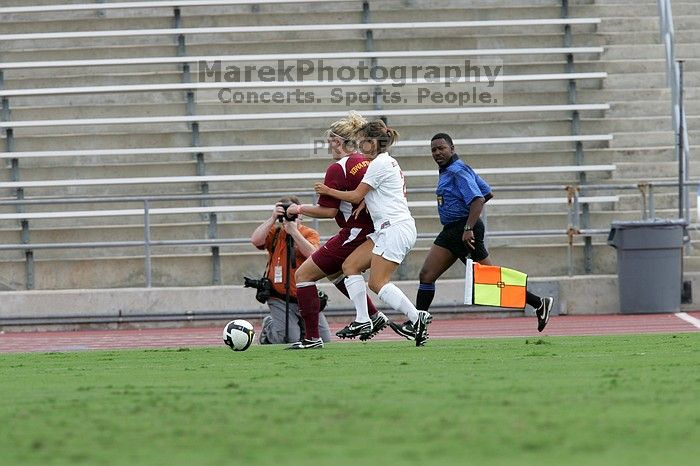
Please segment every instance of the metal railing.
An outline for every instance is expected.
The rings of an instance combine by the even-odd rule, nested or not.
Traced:
[[[686,115],[683,103],[683,60],[676,60],[675,53],[675,31],[672,12],[671,0],[658,0],[658,6],[661,40],[665,47],[667,84],[671,91],[671,112],[673,129],[676,136],[676,158],[679,164],[679,217],[688,220],[689,216],[688,172],[689,150],[689,144]]]
[[[169,201],[201,201],[224,200],[237,201],[243,199],[275,199],[287,194],[286,192],[259,192],[253,193],[192,195],[132,196],[88,198],[38,199],[4,200],[0,202],[0,206],[21,206],[23,211],[29,206],[44,205],[62,205],[139,202],[143,204],[143,241],[112,241],[57,243],[34,243],[0,244],[0,251],[28,251],[55,249],[114,248],[135,247],[144,248],[144,257],[145,287],[152,287],[152,248],[166,246],[180,247],[195,246],[215,246],[245,244],[249,242],[249,237],[170,240],[154,240],[151,236],[153,203]],[[557,192],[566,192],[568,199],[568,223],[567,228],[540,230],[489,231],[486,237],[568,237],[568,274],[573,275],[576,269],[573,252],[577,238],[586,240],[596,236],[607,236],[610,228],[592,228],[581,224],[582,206],[586,201],[586,196],[593,192],[606,191],[638,190],[642,198],[640,217],[646,219],[655,217],[654,188],[676,186],[675,182],[642,182],[625,184],[550,185],[546,186],[493,186],[499,192],[523,192],[528,191]],[[316,198],[313,192],[297,193],[299,197],[314,202]],[[30,290],[33,286],[34,275],[33,270],[27,270],[27,286]],[[438,232],[424,232],[418,235],[419,239],[433,239]],[[435,188],[418,188],[410,190],[413,193],[433,193]],[[700,181],[688,181],[687,185],[700,186]],[[212,276],[212,283],[220,283],[220,277]],[[698,229],[700,225],[690,225],[690,229]],[[208,206],[212,211],[216,211],[217,206]],[[488,224],[488,216],[485,210],[484,219]],[[216,274],[218,269],[214,266],[212,274]],[[606,196],[600,196],[599,199],[608,200]],[[313,227],[318,228],[317,220]],[[587,262],[592,259],[584,257]]]

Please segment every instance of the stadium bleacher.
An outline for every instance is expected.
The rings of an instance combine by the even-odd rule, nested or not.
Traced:
[[[429,190],[435,183],[435,166],[428,153],[428,139],[439,130],[454,135],[459,153],[501,191],[487,209],[493,257],[537,276],[552,277],[583,273],[606,274],[615,272],[614,256],[601,233],[613,219],[639,218],[640,194],[602,189],[582,191],[581,229],[598,233],[570,238],[571,210],[563,186],[666,180],[674,175],[673,141],[664,82],[663,50],[656,37],[631,27],[657,21],[654,1],[641,2],[633,16],[624,2],[610,4],[570,1],[565,15],[561,1],[542,0],[513,7],[512,2],[476,1],[467,9],[458,1],[217,1],[87,3],[78,1],[56,6],[51,1],[0,7],[0,97],[4,105],[0,125],[5,147],[0,156],[7,164],[0,181],[0,255],[9,272],[0,285],[11,290],[139,287],[148,282],[155,286],[230,285],[259,269],[264,257],[243,242],[265,214],[250,205],[268,205],[279,192],[307,193],[329,158],[318,144],[326,125],[350,109],[387,118],[404,136],[394,152],[409,176],[409,198],[423,238],[400,271],[401,279],[414,280],[430,235],[439,229]],[[465,66],[465,60],[502,66],[502,73],[493,80],[503,100],[499,105],[457,105],[417,99],[414,89],[445,90],[445,80],[486,86],[486,76],[412,82],[401,88],[408,98],[400,102],[333,103],[331,89],[340,85],[322,80],[211,82],[201,71],[218,60],[224,65],[277,65],[278,60],[323,60],[329,67],[357,67],[361,59],[382,66]],[[312,90],[319,98],[313,104],[223,104],[216,94],[220,88],[252,90]],[[154,279],[144,278],[143,198],[151,199],[153,240],[190,240],[187,246],[157,245],[152,255]],[[132,247],[38,248],[29,252],[28,244],[121,242],[135,242]],[[378,87],[394,90],[388,81],[350,80],[340,83],[345,91],[374,93]],[[674,189],[656,189],[656,210],[674,210]],[[236,199],[192,199],[196,194],[249,195]],[[316,222],[323,235],[333,233],[332,221]],[[108,204],[89,201],[97,197],[123,200]],[[16,199],[52,201],[19,206]],[[509,186],[533,188],[525,191],[507,191]],[[558,194],[540,188],[562,186]],[[498,231],[513,235],[499,240]],[[460,276],[457,266],[447,276]]]

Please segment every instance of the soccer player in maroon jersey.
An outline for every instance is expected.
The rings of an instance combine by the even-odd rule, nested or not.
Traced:
[[[316,281],[328,277],[343,294],[349,298],[343,279],[342,265],[345,260],[356,248],[364,243],[367,235],[374,231],[373,222],[367,210],[363,209],[356,215],[359,206],[327,196],[320,196],[317,206],[292,204],[287,211],[291,215],[300,214],[316,218],[334,218],[341,229],[335,236],[330,239],[300,266],[295,274],[299,311],[304,320],[306,328],[306,335],[304,339],[291,345],[288,349],[302,349],[323,348],[323,342],[320,337],[318,325],[320,308]],[[331,124],[327,134],[328,143],[335,162],[328,167],[323,183],[341,191],[352,191],[359,185],[370,162],[360,153],[354,151],[354,134],[367,122],[358,112],[349,112],[347,117]],[[388,319],[382,312],[378,312],[371,300],[367,297],[368,309],[373,326],[372,333],[359,337],[364,340],[371,338],[387,326]],[[353,337],[356,335],[346,335],[342,330],[336,334],[339,338]]]

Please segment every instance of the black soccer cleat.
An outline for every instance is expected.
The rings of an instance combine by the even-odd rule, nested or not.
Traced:
[[[549,319],[550,313],[553,303],[553,297],[546,297],[541,299],[541,304],[535,311],[537,316],[538,324],[538,331],[541,332],[543,331],[547,324]]]
[[[372,329],[370,333],[366,335],[360,335],[359,340],[364,341],[371,339],[386,327],[389,320],[384,313],[378,311],[372,319]]]
[[[288,350],[292,350],[313,349],[323,349],[324,344],[321,338],[315,339],[303,339],[300,341],[296,342],[284,349]]]
[[[393,322],[389,322],[389,325],[394,332],[401,336],[402,336],[408,340],[415,340],[415,330],[413,325],[410,320],[401,324],[397,324]]]
[[[342,339],[347,339],[345,338],[353,339],[358,336],[361,337],[365,336],[367,338],[372,332],[372,321],[361,323],[354,321],[336,333],[336,336]]]
[[[428,326],[432,320],[432,315],[426,311],[418,311],[418,319],[414,326],[416,331],[415,336],[415,342],[417,347],[424,346],[429,337],[428,332]]]

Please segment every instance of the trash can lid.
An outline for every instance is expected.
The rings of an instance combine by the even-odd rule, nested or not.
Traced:
[[[622,229],[648,227],[667,227],[682,226],[684,227],[688,226],[688,221],[681,219],[661,219],[655,218],[653,219],[631,221],[613,221],[611,224],[611,229]]]

